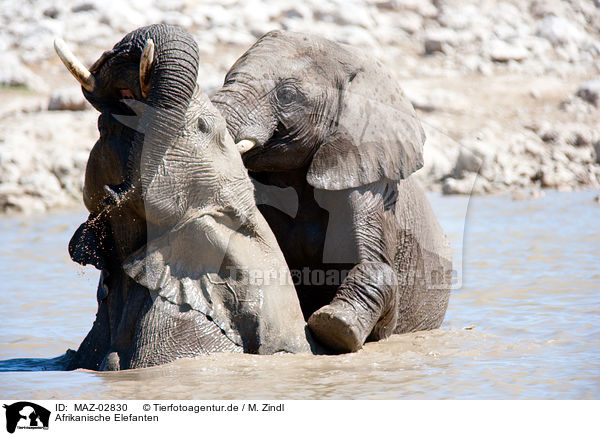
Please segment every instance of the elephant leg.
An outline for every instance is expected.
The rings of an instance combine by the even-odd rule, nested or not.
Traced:
[[[239,353],[243,352],[243,348],[229,339],[215,323],[203,314],[192,309],[186,305],[176,305],[159,296],[152,302],[136,325],[132,348],[133,353],[126,363],[122,358],[120,364],[120,369],[128,369],[153,366],[168,363],[179,358],[192,358],[200,355],[221,352],[232,352]]]
[[[391,335],[396,324],[398,315],[397,280],[395,271],[388,264],[375,262],[360,263],[354,267],[339,288],[332,302],[313,313],[308,321],[308,325],[315,337],[325,345],[338,352],[352,352],[360,349],[367,339],[376,340],[385,338]]]
[[[110,351],[105,357],[101,363],[99,369],[101,371],[117,371],[121,369],[120,356],[117,351]]]
[[[74,369],[81,368],[93,370],[98,370],[103,359],[110,348],[110,338],[109,313],[107,301],[105,297],[105,292],[104,283],[106,276],[105,271],[101,275],[98,286],[98,308],[96,318],[90,331],[80,345],[72,362],[69,369]]]
[[[152,300],[149,293],[146,288],[136,283],[124,274],[120,273],[118,277],[119,281],[118,285],[114,282],[114,291],[111,300],[111,322],[111,347],[104,357],[99,368],[100,371],[116,371],[128,368],[132,352],[131,350],[134,339],[135,330],[138,320],[149,310],[152,305]]]

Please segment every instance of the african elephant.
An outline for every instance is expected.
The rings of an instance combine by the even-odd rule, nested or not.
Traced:
[[[380,62],[362,51],[315,36],[283,31],[272,31],[263,36],[231,66],[222,86],[211,99],[224,116],[233,139],[243,146],[243,160],[251,175],[263,185],[292,188],[298,204],[297,214],[290,216],[277,206],[288,201],[274,198],[259,207],[276,236],[295,281],[303,313],[314,336],[325,345],[340,352],[357,351],[366,340],[378,340],[391,334],[436,328],[442,323],[448,303],[451,283],[451,255],[449,245],[422,190],[411,175],[422,166],[422,153],[425,136],[412,106],[389,71]],[[269,197],[269,192],[257,192],[257,197]]]
[[[60,57],[82,86],[85,97],[100,113],[98,124],[100,136],[90,154],[85,176],[84,202],[91,214],[75,233],[68,248],[75,262],[94,265],[101,270],[96,321],[70,362],[70,368],[113,370],[164,364],[177,358],[222,351],[266,354],[309,351],[306,329],[297,297],[285,261],[274,236],[255,204],[252,184],[223,118],[197,86],[198,47],[189,34],[174,26],[154,25],[132,31],[96,61],[88,72],[60,41],[55,44]],[[278,280],[256,280],[251,274],[258,272]]]

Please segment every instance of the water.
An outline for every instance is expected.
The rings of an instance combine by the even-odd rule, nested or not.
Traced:
[[[592,201],[597,192],[550,193],[538,200],[515,202],[504,196],[472,198],[465,223],[466,198],[429,196],[440,222],[453,241],[460,288],[454,290],[442,329],[392,337],[388,340],[368,345],[358,353],[341,356],[280,355],[276,356],[215,355],[177,361],[165,366],[116,373],[72,372],[0,372],[0,397],[14,399],[115,399],[119,398],[186,399],[284,398],[289,399],[444,399],[448,398],[465,399],[569,399],[600,398],[600,206]],[[97,271],[77,266],[69,260],[66,247],[72,232],[85,217],[84,211],[72,211],[38,218],[0,218],[0,361],[17,357],[44,358],[58,356],[68,348],[77,348],[94,320]],[[1,362],[5,369],[13,363]]]

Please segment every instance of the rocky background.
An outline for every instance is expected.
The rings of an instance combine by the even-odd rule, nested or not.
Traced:
[[[96,114],[84,100],[78,87],[53,52],[53,39],[58,36],[66,40],[76,54],[88,65],[130,31],[142,25],[162,22],[182,26],[196,37],[203,54],[199,83],[208,93],[219,87],[228,68],[260,35],[277,28],[321,34],[335,40],[359,46],[378,55],[395,72],[419,114],[427,134],[426,166],[418,173],[428,189],[454,194],[511,192],[515,199],[533,198],[543,194],[542,188],[566,190],[600,187],[600,0],[585,0],[468,0],[270,1],[214,0],[209,2],[185,0],[162,1],[78,0],[3,0],[0,15],[0,213],[40,212],[81,203],[81,183],[88,154],[97,137]]]

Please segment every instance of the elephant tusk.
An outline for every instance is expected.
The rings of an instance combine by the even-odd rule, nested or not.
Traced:
[[[62,39],[58,38],[54,41],[54,47],[57,54],[63,63],[70,72],[81,85],[85,89],[89,92],[93,92],[95,85],[95,79],[88,69],[84,67],[82,63],[77,59]]]
[[[240,153],[241,154],[242,154],[248,151],[253,148],[256,144],[256,142],[252,140],[244,139],[239,141],[236,145],[237,148]]]
[[[139,76],[141,92],[143,98],[147,98],[149,94],[150,88],[150,78],[151,70],[154,60],[155,48],[154,43],[152,39],[148,39],[144,47],[142,55],[141,54]]]

